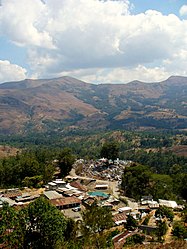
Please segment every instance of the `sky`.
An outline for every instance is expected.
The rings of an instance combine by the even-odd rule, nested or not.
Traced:
[[[10,81],[18,81],[27,78],[39,79],[44,78],[54,78],[64,76],[71,76],[90,83],[125,83],[135,80],[150,82],[162,81],[173,75],[187,76],[187,0],[0,0],[0,83]]]

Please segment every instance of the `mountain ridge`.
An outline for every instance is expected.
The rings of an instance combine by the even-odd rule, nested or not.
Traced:
[[[72,77],[66,76],[60,78],[50,79],[42,79],[36,80],[28,79],[16,82],[7,82],[0,84],[0,133],[10,134],[19,133],[27,133],[31,131],[59,131],[75,129],[91,130],[104,129],[183,129],[187,128],[187,77],[179,76],[172,76],[164,81],[152,83],[147,83],[135,80],[126,84],[106,84],[108,83],[95,84],[87,83]]]

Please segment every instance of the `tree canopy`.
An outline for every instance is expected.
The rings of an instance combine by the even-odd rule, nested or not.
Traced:
[[[112,141],[110,142],[105,142],[102,147],[100,152],[100,156],[105,158],[110,159],[113,161],[119,157],[119,145],[116,141]]]
[[[27,230],[28,231],[27,238],[27,244],[31,245],[35,248],[42,248],[51,249],[55,248],[58,244],[61,245],[64,240],[64,233],[66,229],[66,220],[64,216],[56,207],[51,205],[48,200],[43,197],[40,197],[34,202],[30,204],[29,205],[27,209],[27,219],[29,220],[29,224]]]
[[[155,215],[155,217],[159,217],[162,218],[166,217],[169,221],[173,221],[174,215],[174,214],[171,208],[169,208],[165,206],[161,206],[156,210]]]
[[[155,200],[162,199],[170,199],[174,200],[178,199],[182,197],[182,198],[186,199],[186,193],[187,183],[186,178],[187,174],[181,173],[174,176],[165,174],[157,174],[152,171],[152,169],[147,166],[136,164],[138,163],[133,163],[131,166],[124,169],[124,173],[122,177],[122,182],[121,187],[124,191],[124,194],[137,200],[140,200],[142,196],[148,195],[152,195]]]
[[[128,215],[127,218],[125,225],[125,228],[128,230],[135,230],[137,228],[138,224],[137,220],[133,218],[133,216],[132,215]]]
[[[66,230],[67,223],[66,219],[62,213],[55,207],[50,204],[48,200],[43,197],[40,197],[25,208],[20,210],[16,210],[12,207],[9,207],[8,204],[4,204],[2,209],[0,211],[0,217],[1,221],[0,226],[0,243],[5,243],[3,244],[10,246],[7,248],[27,248],[38,249],[43,248],[48,249],[61,248],[64,241],[66,239],[64,235]]]
[[[125,168],[124,173],[122,179],[122,185],[121,183],[122,188],[127,196],[132,197],[138,200],[140,200],[143,195],[149,195],[149,185],[151,173],[147,166],[145,166],[134,164],[136,165],[129,167],[131,168]]]
[[[87,241],[92,244],[93,244],[98,248],[103,248],[104,245],[106,245],[107,234],[103,233],[105,229],[108,229],[113,226],[112,214],[109,208],[105,207],[101,207],[97,205],[98,204],[94,202],[91,206],[84,211],[83,210],[82,217],[83,221],[82,222],[81,229],[85,242]]]
[[[64,177],[68,175],[72,168],[73,162],[74,164],[75,157],[72,153],[71,149],[69,148],[65,148],[59,153],[58,157],[58,161],[57,165],[58,165],[61,171],[61,176]]]
[[[179,239],[183,239],[187,238],[187,228],[180,222],[175,222],[174,227],[173,225],[172,235]]]
[[[21,152],[15,156],[4,159],[0,159],[0,187],[4,188],[16,186],[17,187],[27,186],[28,187],[39,187],[43,184],[51,180],[54,172],[55,171],[55,167],[52,162],[55,154],[48,150],[39,149],[37,150],[27,150]]]

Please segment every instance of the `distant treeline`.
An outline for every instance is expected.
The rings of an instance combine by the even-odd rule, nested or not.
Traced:
[[[170,147],[175,144],[179,137],[180,141],[177,141],[177,144],[181,144],[185,145],[187,142],[187,133],[179,131],[166,130],[160,131],[156,131],[136,132],[119,130],[107,131],[90,131],[74,130],[68,131],[64,130],[64,131],[60,133],[55,131],[51,132],[41,133],[32,133],[24,135],[4,135],[0,134],[0,144],[8,144],[12,146],[24,148],[35,148],[39,147],[54,148],[52,149],[59,148],[68,147],[72,149],[74,153],[81,157],[98,158],[100,151],[101,147],[105,141],[116,140],[119,144],[120,159],[126,158],[126,151],[137,148],[157,148]]]
[[[185,193],[186,189],[187,163],[187,158],[177,156],[166,148],[178,144],[184,144],[186,140],[186,134],[181,133],[177,134],[172,132],[140,132],[118,131],[109,131],[111,132],[89,133],[85,134],[77,132],[59,135],[55,134],[30,134],[30,136],[1,136],[1,144],[7,144],[22,148],[22,153],[17,154],[17,156],[0,160],[0,187],[23,186],[39,187],[52,179],[55,169],[54,159],[58,159],[60,171],[62,177],[68,174],[75,158],[96,159],[105,156],[113,160],[117,157],[121,159],[133,161],[136,166],[126,170],[124,173],[123,184],[122,184],[126,194],[137,199],[142,195],[150,193],[156,198],[168,198],[177,199],[186,198]],[[139,190],[141,189],[140,193],[133,192],[134,186]],[[139,167],[140,172],[136,173],[136,167]],[[146,179],[148,181],[142,185]],[[143,168],[137,165],[141,164]],[[64,149],[68,147],[71,149]],[[129,173],[129,180],[127,181]]]

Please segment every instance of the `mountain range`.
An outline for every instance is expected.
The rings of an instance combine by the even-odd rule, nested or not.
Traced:
[[[17,82],[8,82],[0,84],[0,134],[18,134],[28,133],[33,131],[40,132],[50,131],[79,130],[124,129],[136,129],[140,130],[155,129],[187,129],[187,77],[176,76],[172,76],[165,81],[153,83],[146,83],[138,81],[133,81],[126,84],[92,84],[84,82],[74,78],[65,76],[60,78],[35,80],[29,79]]]

